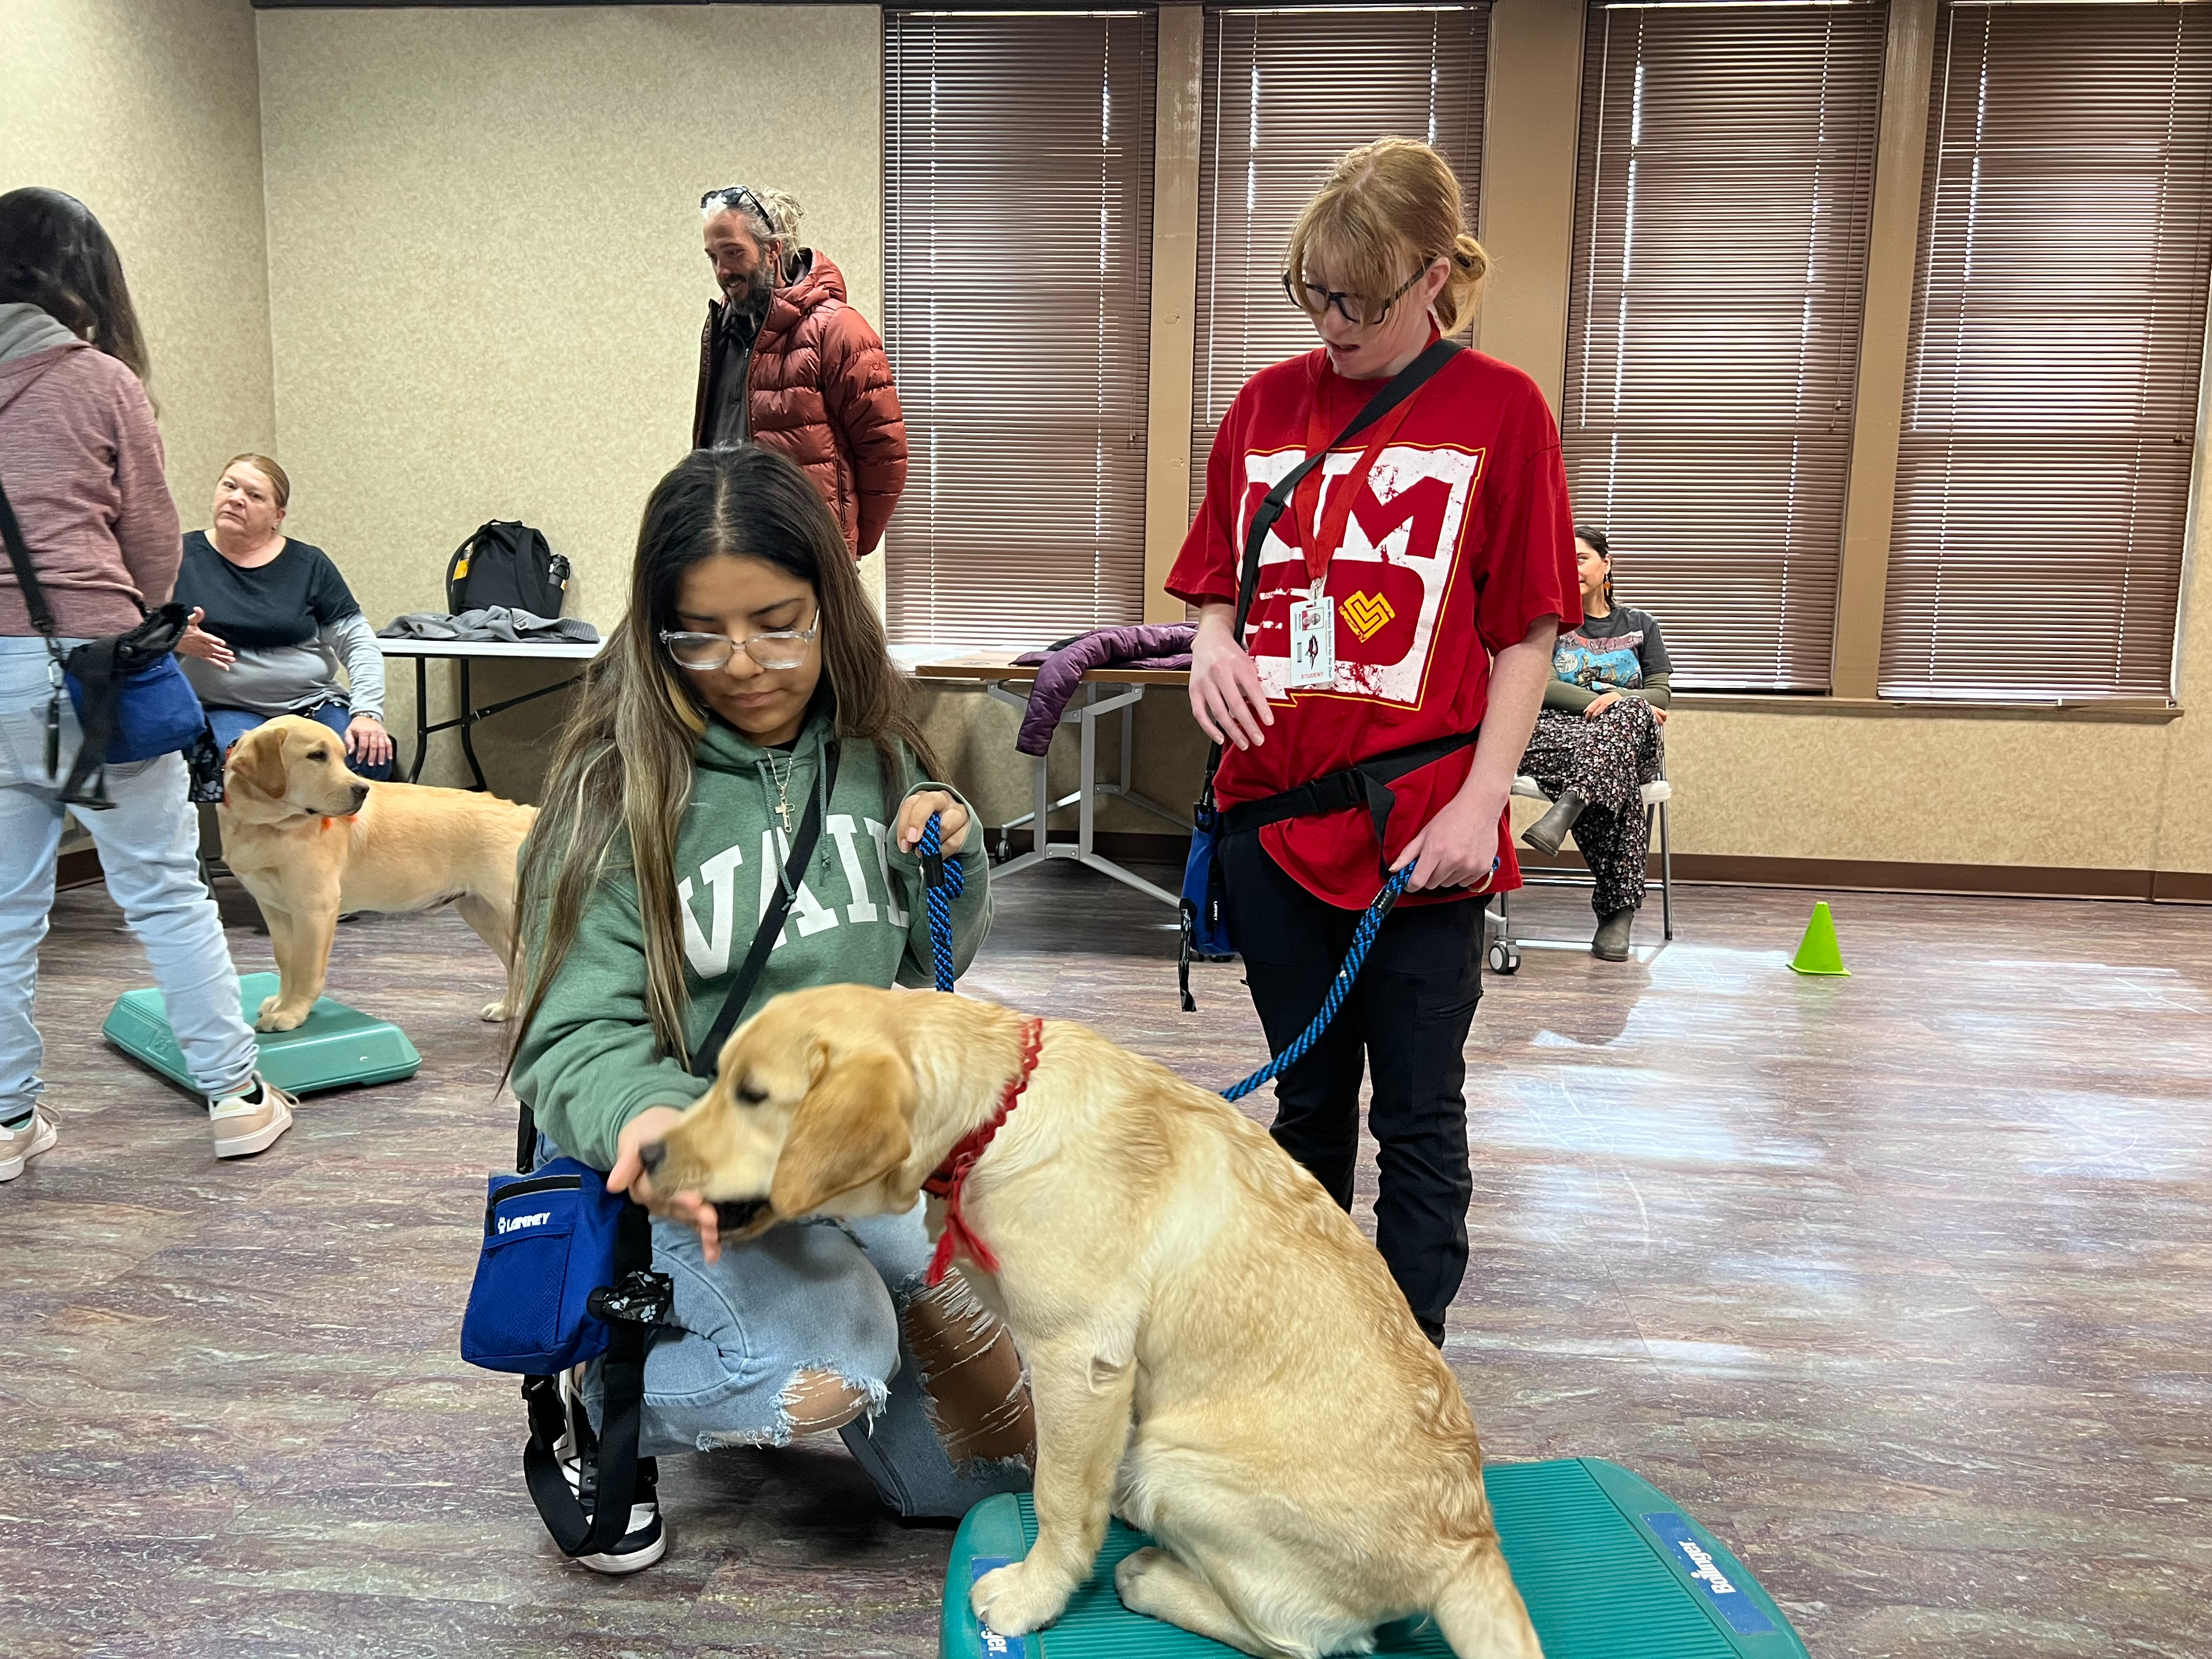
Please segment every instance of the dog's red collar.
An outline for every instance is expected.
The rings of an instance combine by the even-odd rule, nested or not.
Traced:
[[[1005,1085],[993,1116],[962,1139],[922,1185],[925,1192],[946,1201],[945,1221],[927,1275],[927,1284],[933,1287],[944,1282],[957,1252],[963,1252],[986,1271],[996,1273],[999,1264],[994,1254],[963,1218],[963,1197],[965,1181],[1022,1096],[1039,1060],[1042,1020],[1030,1017],[1023,1022],[1021,1066]]]

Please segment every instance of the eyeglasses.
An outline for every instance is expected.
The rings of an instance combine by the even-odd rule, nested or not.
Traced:
[[[744,186],[729,186],[709,191],[701,197],[700,205],[702,212],[713,208],[719,211],[730,211],[747,209],[772,228],[778,223],[775,215],[755,192]]]
[[[782,670],[797,667],[805,661],[809,649],[819,633],[819,614],[814,626],[804,630],[789,629],[764,632],[738,641],[720,634],[661,630],[658,636],[679,666],[695,672],[709,672],[723,668],[741,648],[763,669]]]
[[[1281,283],[1287,296],[1297,307],[1316,319],[1332,306],[1346,322],[1364,327],[1382,323],[1395,302],[1419,282],[1430,268],[1425,264],[1370,313],[1364,308],[1372,302],[1361,296],[1341,291],[1328,289],[1317,284],[1297,282],[1288,271],[1282,274]]]

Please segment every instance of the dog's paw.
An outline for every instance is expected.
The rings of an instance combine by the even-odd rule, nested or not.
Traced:
[[[1157,1565],[1165,1559],[1165,1553],[1156,1546],[1134,1551],[1117,1565],[1115,1574],[1115,1584],[1118,1598],[1133,1611],[1144,1612],[1148,1610],[1139,1604],[1143,1599],[1142,1583]]]
[[[994,1570],[975,1583],[970,1595],[971,1609],[993,1632],[1003,1636],[1024,1635],[1051,1624],[1063,1612],[1071,1588],[1040,1564],[1026,1561]]]
[[[266,998],[260,1006],[255,1024],[255,1030],[264,1033],[283,1032],[295,1029],[303,1024],[307,1016],[305,1012],[290,1012],[281,1008],[281,994]]]
[[[512,1016],[509,1008],[504,999],[486,1004],[481,1012],[480,1018],[483,1021],[497,1023],[507,1021]]]

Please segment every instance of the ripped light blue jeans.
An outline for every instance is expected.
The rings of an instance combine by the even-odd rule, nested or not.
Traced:
[[[783,1397],[799,1371],[830,1372],[869,1398],[868,1410],[839,1432],[889,1505],[905,1516],[960,1516],[987,1495],[1029,1489],[1030,1471],[1018,1461],[953,1465],[931,1419],[922,1378],[901,1318],[907,1299],[922,1286],[932,1249],[920,1203],[905,1215],[782,1224],[707,1264],[697,1233],[676,1222],[653,1223],[654,1268],[674,1281],[673,1330],[663,1330],[648,1350],[639,1454],[647,1457],[737,1445],[783,1445],[793,1437]],[[595,1360],[586,1371],[583,1398],[595,1422],[600,1415],[601,1365]],[[538,1161],[560,1154],[541,1134]]]
[[[250,1082],[258,1055],[252,1030],[242,1018],[240,987],[216,904],[198,876],[198,816],[188,799],[188,768],[181,754],[106,769],[112,808],[78,814],[96,844],[108,890],[145,951],[185,1059],[202,1092],[214,1098],[242,1091]],[[55,890],[55,860],[67,811],[58,798],[81,738],[67,695],[61,701],[60,776],[49,776],[45,763],[46,718],[52,691],[47,647],[39,637],[0,637],[0,1122],[27,1114],[39,1098],[43,1046],[33,1018],[39,947],[46,934]]]

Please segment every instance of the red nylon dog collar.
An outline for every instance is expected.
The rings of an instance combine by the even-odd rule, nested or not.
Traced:
[[[966,1179],[1020,1098],[1037,1063],[1042,1045],[1042,1019],[1032,1018],[1024,1020],[1022,1062],[1018,1072],[1005,1085],[994,1115],[957,1142],[942,1164],[921,1183],[925,1193],[946,1200],[945,1221],[925,1279],[929,1286],[939,1285],[946,1277],[957,1252],[963,1251],[988,1273],[999,1270],[996,1256],[964,1219],[962,1199]]]

